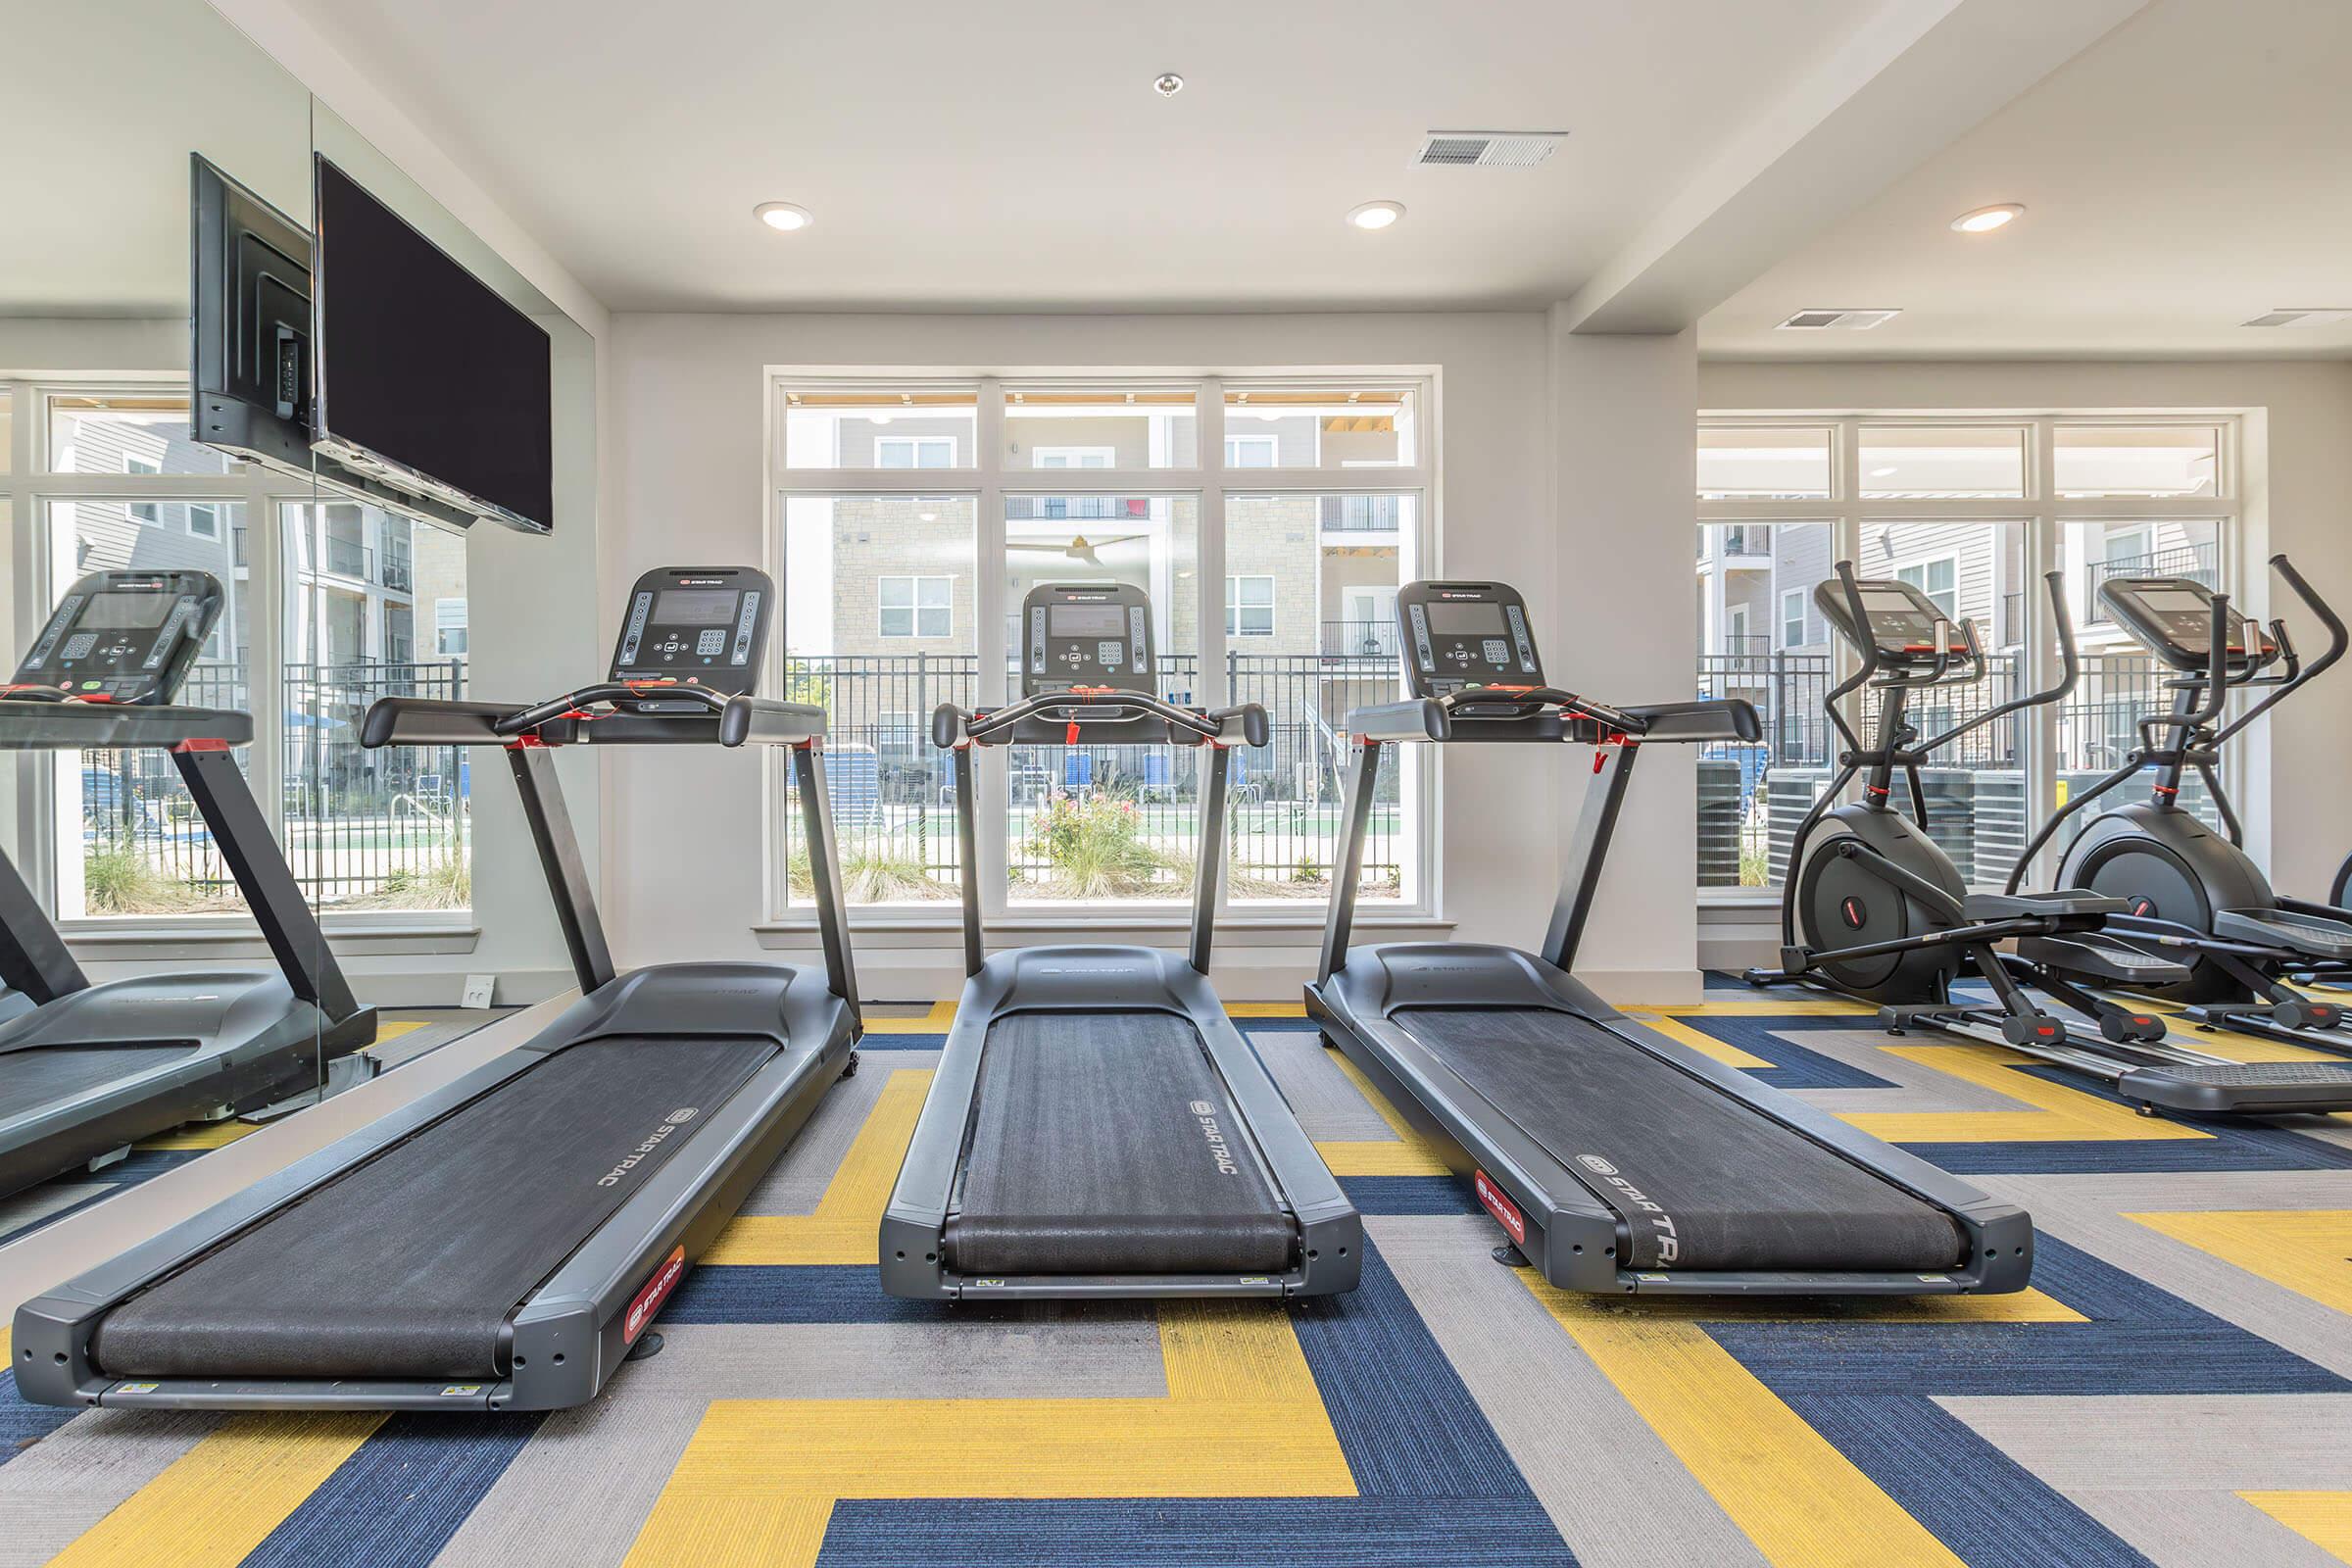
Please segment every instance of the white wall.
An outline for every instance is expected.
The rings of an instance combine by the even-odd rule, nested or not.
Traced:
[[[1686,687],[1691,402],[1688,339],[1554,345],[1541,313],[1211,317],[614,316],[610,343],[605,615],[636,573],[661,564],[764,562],[762,368],[773,365],[1083,369],[1145,366],[1174,370],[1424,366],[1437,368],[1441,558],[1432,572],[1512,579],[1537,601],[1539,635],[1561,672],[1627,699],[1679,696]],[[764,908],[758,764],[728,754],[648,753],[607,757],[607,917],[624,962],[759,955],[755,926]],[[1529,758],[1464,751],[1446,760],[1440,907],[1463,939],[1533,944],[1550,909],[1562,816],[1581,789],[1582,753]],[[1620,863],[1593,945],[1612,991],[1654,995],[1690,984],[1690,868],[1670,873],[1676,898],[1649,897],[1642,870]],[[860,977],[875,998],[927,999],[953,995],[960,975],[951,938],[859,927]],[[1229,997],[1293,1000],[1312,958],[1312,936],[1300,930],[1268,945],[1225,942],[1217,974]],[[1671,759],[1652,759],[1627,858],[1650,859],[1649,830],[1687,859],[1691,805]],[[1603,594],[1560,569],[1565,560],[1621,563]],[[1562,421],[1599,431],[1555,454]],[[1556,406],[1549,387],[1555,367],[1580,384]],[[1655,548],[1628,552],[1646,513]],[[1555,512],[1554,487],[1593,498]],[[1559,589],[1577,589],[1573,626]]]
[[[2326,362],[1906,363],[1853,364],[1725,362],[1700,367],[1697,404],[1708,411],[2071,411],[2246,410],[2249,454],[2245,534],[2239,554],[2240,602],[2247,611],[2268,613],[2273,602],[2263,562],[2283,551],[2340,611],[2352,612],[2352,365]],[[2324,898],[2333,866],[2352,847],[2352,812],[2345,808],[2346,781],[2352,778],[2352,663],[2292,700],[2254,739],[2246,777],[2232,782],[2247,820],[2249,847],[2286,894]]]

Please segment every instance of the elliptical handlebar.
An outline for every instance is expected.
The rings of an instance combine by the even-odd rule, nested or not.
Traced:
[[[2328,648],[2306,665],[2297,658],[2281,617],[2270,624],[2286,670],[2263,699],[2214,734],[2215,746],[2234,736],[2291,693],[2328,670],[2343,658],[2352,639],[2343,620],[2307,581],[2284,554],[2270,558],[2271,569],[2328,631]],[[2276,659],[2256,664],[2256,669]]]
[[[2074,691],[2081,677],[2081,660],[2073,625],[2066,604],[2064,572],[2055,569],[2043,575],[2059,639],[2062,668],[2059,680],[2049,689],[2004,702],[1918,746],[1915,750],[1922,755],[1934,752],[1976,729],[2015,712],[2062,701]],[[1984,665],[1973,618],[1968,622],[1969,640],[1981,673]]]

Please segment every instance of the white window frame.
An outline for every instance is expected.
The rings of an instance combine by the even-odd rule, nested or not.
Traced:
[[[1237,471],[1257,471],[1278,466],[1281,451],[1279,434],[1267,430],[1225,433],[1219,449],[1224,453],[1223,467]],[[1234,461],[1235,450],[1242,447],[1265,450],[1274,461],[1264,465],[1242,464]]]
[[[2065,529],[2072,524],[2102,521],[2207,522],[2218,524],[2217,567],[2223,589],[2265,582],[2267,572],[2258,555],[2248,555],[2247,497],[2254,488],[2245,474],[2245,408],[2187,408],[2172,410],[2032,409],[1996,414],[1949,414],[1928,409],[1871,410],[1700,411],[1698,428],[1795,428],[1829,433],[1831,495],[1804,499],[1695,499],[1695,521],[1701,526],[1748,523],[1828,523],[1832,530],[1832,560],[1860,560],[1865,525],[1944,522],[2014,524],[2024,529],[2024,582],[2003,588],[2020,594],[2024,623],[2010,638],[2028,651],[2022,680],[2037,691],[2055,683],[2061,672],[2039,582],[2042,574],[2063,565]],[[1966,424],[2019,429],[2026,444],[2026,486],[2022,498],[1864,498],[1860,455],[1865,426],[1942,427]],[[2055,485],[2055,449],[2058,429],[2173,426],[2217,431],[2216,495],[2145,495],[2060,496]],[[2056,808],[2057,716],[2054,705],[2029,715],[2021,735],[2029,818],[2043,821]],[[1698,889],[1701,905],[1778,905],[1779,889]],[[2229,742],[2223,761],[2232,778],[2247,778],[2246,748],[2259,742],[2247,734]],[[1834,669],[1841,678],[1855,668],[1850,652],[1833,637]],[[2052,846],[2028,877],[2053,875],[2059,846]],[[2258,799],[2240,803],[2250,829],[2267,807]]]
[[[465,598],[437,597],[433,602],[434,611],[433,623],[435,658],[440,659],[470,658],[470,627],[468,599]],[[446,646],[446,638],[451,631],[457,631],[466,646],[453,650]],[[452,605],[456,608],[456,621],[454,626],[445,612]]]
[[[1228,574],[1226,578],[1226,624],[1228,638],[1272,639],[1277,633],[1277,612],[1278,584],[1275,575],[1264,573]],[[1239,596],[1243,583],[1265,583],[1266,602],[1261,606],[1244,604]],[[1248,631],[1241,628],[1242,611],[1262,609],[1267,616],[1264,631]]]
[[[1937,605],[1956,626],[1960,618],[1961,557],[1954,552],[1907,559],[1888,567],[1888,574],[1898,580],[1910,582],[1907,572],[1917,572],[1920,580],[1912,584],[1933,601],[1937,600],[1937,592],[1928,584],[1932,568],[1938,565],[1949,565],[1951,572],[1950,605]]]
[[[1783,648],[1805,647],[1809,642],[1810,623],[1810,612],[1805,589],[1788,589],[1782,592],[1780,626]],[[1795,627],[1795,635],[1790,635],[1791,626]],[[1794,612],[1789,612],[1793,601]]]
[[[876,576],[876,636],[895,641],[942,640],[954,637],[954,576],[945,574],[890,573]],[[908,629],[902,633],[889,630],[882,622],[884,612],[903,609],[908,615]],[[907,602],[904,606],[885,604],[885,585],[906,584]],[[945,604],[925,606],[922,596],[925,584],[941,584],[947,594]],[[941,629],[935,632],[922,629],[925,610],[937,610],[945,618]]]
[[[1747,651],[1741,646],[1747,634],[1749,607],[1743,604],[1726,606],[1725,620],[1722,632],[1720,653],[1729,656],[1742,655]]]
[[[221,539],[219,504],[210,502],[192,501],[185,504],[187,530],[191,536],[216,542]],[[197,518],[200,511],[207,518],[211,526],[200,529],[197,525]]]
[[[959,456],[958,438],[952,434],[914,434],[878,435],[874,437],[873,465],[874,470],[898,473],[951,470],[956,466]],[[917,461],[900,467],[887,467],[881,460],[884,447],[903,445],[910,449],[910,456],[918,460],[925,446],[945,444],[949,461],[944,465],[925,465]]]
[[[1115,463],[1117,453],[1114,446],[1049,444],[1031,447],[1031,466],[1033,469],[1054,472],[1075,471],[1095,471],[1110,468]],[[1050,456],[1061,460],[1059,466],[1049,466],[1045,460]],[[1070,460],[1096,458],[1103,460],[1098,464]]]
[[[1202,584],[1224,578],[1226,497],[1377,492],[1414,495],[1413,525],[1399,531],[1399,582],[1439,574],[1442,499],[1435,484],[1436,367],[1359,366],[1299,370],[1252,368],[1209,371],[1124,366],[1031,371],[918,368],[765,367],[767,565],[780,581],[791,568],[782,540],[786,503],[796,498],[832,499],[907,494],[906,469],[791,467],[786,463],[784,415],[798,395],[858,392],[968,394],[976,399],[975,466],[951,470],[923,469],[925,492],[972,501],[976,562],[974,617],[979,703],[1000,706],[1007,697],[1008,611],[1003,573],[985,565],[1005,559],[1006,497],[1057,493],[1195,500],[1200,527],[1192,569]],[[1197,452],[1217,460],[1186,466],[1044,471],[1007,463],[1005,407],[1012,393],[1166,391],[1179,386],[1192,394]],[[1399,463],[1345,482],[1319,466],[1235,469],[1224,465],[1228,393],[1321,391],[1338,387],[1403,393],[1413,406],[1412,446]],[[1430,925],[1442,906],[1437,748],[1403,748],[1402,812],[1412,843],[1399,901],[1365,907],[1358,925]],[[1026,926],[1181,928],[1188,902],[1021,905],[1010,919]],[[767,927],[807,935],[814,914],[789,897],[784,773],[767,760]],[[1221,600],[1201,592],[1193,596],[1201,683],[1192,700],[1211,708],[1231,701]],[[996,925],[1007,919],[1006,847],[1001,811],[984,814],[977,874],[983,915]],[[1324,909],[1316,900],[1278,907],[1238,902],[1220,885],[1218,914],[1220,928],[1319,929]],[[937,906],[856,907],[852,919],[863,927],[953,927],[958,916],[952,900]],[[987,748],[977,758],[984,800],[1007,800],[1004,748]],[[779,682],[789,632],[773,639],[770,677]]]
[[[245,755],[248,783],[275,834],[285,838],[284,682],[269,673],[283,670],[290,638],[283,618],[289,594],[284,509],[311,506],[318,498],[305,478],[231,460],[220,473],[75,472],[51,467],[51,399],[61,397],[154,397],[160,392],[186,392],[182,373],[143,376],[0,378],[0,398],[12,413],[6,433],[12,449],[0,477],[0,646],[23,648],[26,627],[40,624],[51,609],[52,557],[48,508],[57,503],[110,503],[132,508],[177,504],[238,509],[245,536],[240,590],[247,606],[247,685],[257,740]],[[48,911],[57,909],[55,771],[48,753],[0,756],[0,810],[17,824],[18,868]],[[182,959],[189,942],[258,943],[258,930],[247,913],[74,917],[58,922],[70,942],[104,936],[109,960]],[[400,951],[426,931],[434,942],[463,940],[476,925],[473,910],[330,911],[321,920],[330,935],[359,944],[346,952]],[[237,631],[226,615],[215,634],[224,651]],[[233,549],[232,531],[217,510],[220,544]]]

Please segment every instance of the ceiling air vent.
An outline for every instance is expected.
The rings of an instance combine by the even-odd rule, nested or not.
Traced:
[[[1426,133],[1413,163],[1420,167],[1528,168],[1547,160],[1565,138],[1568,132],[1433,131]]]
[[[1812,309],[1797,312],[1777,325],[1776,329],[1808,331],[1831,330],[1867,330],[1878,326],[1901,314],[1900,309]]]
[[[2274,328],[2278,327],[2328,325],[2352,318],[2352,308],[2279,308],[2240,324],[2249,327]]]

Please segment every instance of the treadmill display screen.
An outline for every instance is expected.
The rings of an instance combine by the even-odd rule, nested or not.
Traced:
[[[1506,630],[1501,605],[1492,601],[1467,603],[1433,600],[1427,606],[1427,616],[1430,630],[1434,635],[1449,637],[1475,637],[1500,635]]]
[[[658,595],[652,618],[656,624],[684,625],[724,625],[735,620],[741,594],[735,588],[711,590],[671,589]]]
[[[1113,604],[1099,606],[1054,605],[1050,612],[1049,636],[1056,640],[1121,639],[1125,636],[1127,616],[1123,607]]]
[[[91,597],[77,623],[83,630],[147,629],[160,626],[178,603],[178,595],[168,592],[141,593],[102,592]]]

